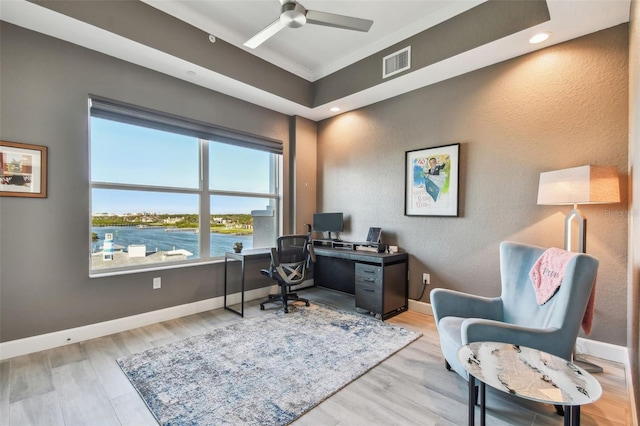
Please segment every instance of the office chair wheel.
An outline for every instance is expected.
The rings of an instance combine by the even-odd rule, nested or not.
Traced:
[[[263,304],[260,304],[260,310],[264,310],[265,309]]]
[[[284,310],[285,313],[289,313],[289,311],[287,307],[285,307]]]
[[[306,307],[309,307],[310,305],[309,301],[306,301],[305,304]]]

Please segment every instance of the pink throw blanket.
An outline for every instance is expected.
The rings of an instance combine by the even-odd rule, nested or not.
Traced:
[[[529,274],[533,285],[536,296],[536,300],[539,305],[542,305],[552,298],[558,290],[562,282],[566,266],[570,259],[577,254],[554,247],[546,250],[538,259],[533,266]]]
[[[536,296],[536,300],[539,305],[543,305],[554,296],[559,289],[563,279],[567,263],[578,253],[569,252],[558,248],[549,248],[541,255],[533,266],[529,274],[533,285]],[[595,281],[582,321],[582,327],[586,334],[590,334],[593,321],[594,308],[595,302]]]
[[[594,277],[594,281],[592,289],[581,324],[584,331],[586,335],[590,334],[592,328],[594,312],[595,304],[596,283],[596,279]]]

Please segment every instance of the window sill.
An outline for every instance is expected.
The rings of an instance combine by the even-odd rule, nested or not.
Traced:
[[[89,278],[101,278],[114,276],[125,275],[158,271],[174,269],[193,267],[220,263],[224,263],[224,256],[221,257],[213,258],[206,260],[199,260],[190,262],[174,263],[170,265],[164,264],[152,264],[144,267],[132,269],[134,268],[100,271],[91,271],[89,274]]]

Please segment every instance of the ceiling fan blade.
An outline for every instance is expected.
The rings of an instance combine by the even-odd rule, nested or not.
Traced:
[[[366,32],[371,28],[373,21],[371,20],[358,18],[335,14],[311,10],[307,10],[306,17],[307,23],[338,28]]]
[[[260,45],[285,27],[285,25],[284,25],[279,18],[264,29],[258,33],[246,42],[243,45],[249,48],[254,49]]]

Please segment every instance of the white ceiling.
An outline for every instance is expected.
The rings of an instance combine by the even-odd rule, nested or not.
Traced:
[[[301,4],[309,10],[315,10],[373,20],[374,24],[368,33],[331,28],[308,24],[296,29],[285,28],[256,49],[244,48],[243,43],[277,19],[280,13],[280,2],[276,0],[215,0],[211,1],[195,0],[141,0],[153,7],[184,21],[297,75],[310,81],[314,81],[448,19],[487,0],[446,0],[408,1],[352,0],[348,1],[300,0]]]
[[[0,19],[39,32],[71,42],[289,115],[299,115],[316,121],[337,114],[329,111],[329,106],[338,105],[345,112],[489,65],[625,22],[629,20],[630,0],[548,0],[551,20],[532,28],[458,55],[326,105],[309,108],[258,89],[96,27],[23,0],[0,0]],[[412,0],[408,1],[358,0],[329,1],[323,0],[301,0],[307,9],[371,19],[375,22],[368,34],[308,24],[298,29],[285,28],[255,50],[245,48],[242,44],[277,18],[280,8],[279,0],[142,0],[150,5],[310,81],[318,79],[479,4],[485,0]],[[552,39],[539,45],[528,44],[529,37],[539,31],[551,31]]]

